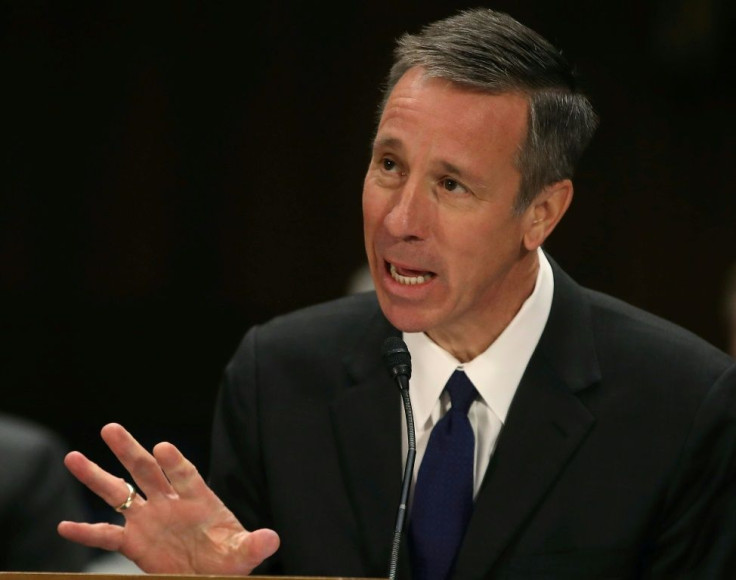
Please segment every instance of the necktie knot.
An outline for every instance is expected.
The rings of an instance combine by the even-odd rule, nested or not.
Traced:
[[[452,405],[451,410],[458,411],[466,415],[472,403],[476,399],[477,392],[473,384],[463,370],[455,370],[448,381],[445,388],[448,392]]]

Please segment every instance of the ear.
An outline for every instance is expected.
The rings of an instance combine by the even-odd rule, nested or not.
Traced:
[[[573,187],[571,179],[565,179],[546,186],[537,196],[524,213],[524,217],[526,228],[523,240],[525,248],[530,251],[535,250],[541,246],[557,225],[567,210],[572,200],[573,194]]]

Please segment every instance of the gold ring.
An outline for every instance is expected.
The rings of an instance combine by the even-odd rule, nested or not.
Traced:
[[[128,509],[132,504],[137,495],[137,491],[131,484],[126,482],[128,489],[128,495],[126,499],[123,503],[113,509],[118,512],[122,512]]]

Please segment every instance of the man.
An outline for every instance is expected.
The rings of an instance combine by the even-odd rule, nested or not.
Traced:
[[[250,331],[227,368],[214,423],[210,489],[172,445],[161,442],[149,456],[120,425],[107,425],[101,433],[147,499],[76,452],[67,456],[66,465],[85,484],[126,515],[126,527],[61,522],[59,530],[66,538],[122,552],[149,572],[242,573],[359,576],[385,576],[401,480],[404,439],[400,399],[379,355],[385,337],[402,334],[412,353],[414,371],[410,391],[416,414],[417,468],[407,535],[399,560],[399,576],[421,578],[719,578],[733,571],[736,452],[736,368],[731,358],[683,330],[613,299],[577,286],[540,249],[571,203],[573,169],[597,125],[590,103],[576,89],[568,63],[544,39],[504,14],[482,9],[464,12],[400,39],[387,87],[363,191],[365,244],[376,293],[361,294],[287,315]]]

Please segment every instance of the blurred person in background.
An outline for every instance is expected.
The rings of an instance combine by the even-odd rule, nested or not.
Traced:
[[[0,571],[33,571],[82,572],[91,561],[92,550],[61,538],[56,530],[59,519],[86,517],[80,486],[63,466],[63,458],[67,450],[61,438],[42,425],[6,414],[0,414]]]

